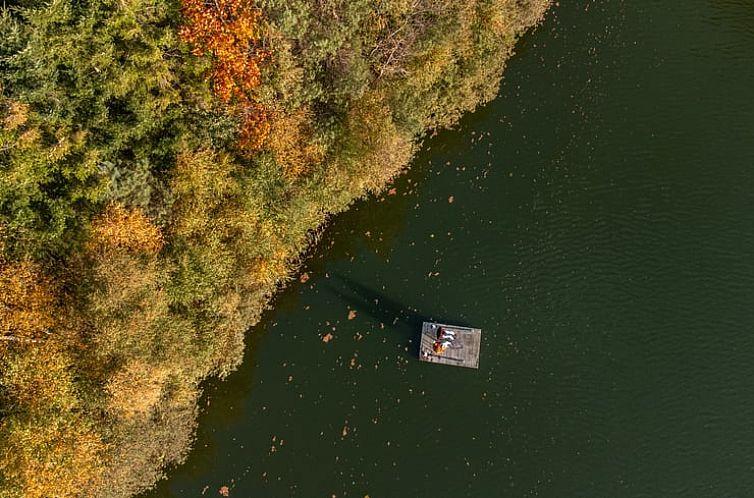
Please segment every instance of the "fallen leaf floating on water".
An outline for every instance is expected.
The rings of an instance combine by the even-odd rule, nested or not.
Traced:
[[[309,274],[306,272],[300,276],[300,282],[302,283],[306,283],[310,278]]]
[[[388,190],[388,195],[396,195],[397,191],[397,189],[396,188],[392,188]]]
[[[222,496],[227,497],[229,496],[229,490],[228,486],[222,486],[219,490],[219,494]]]
[[[333,339],[333,335],[330,333],[328,333],[322,337],[322,341],[325,343],[327,343]]]
[[[452,194],[448,199],[448,203],[451,203],[451,205],[454,201],[454,197]]]
[[[349,310],[348,315],[348,320],[352,320],[357,316],[357,312],[354,310]]]
[[[349,430],[348,427],[347,422],[346,422],[342,430],[341,437],[344,438],[348,435]]]

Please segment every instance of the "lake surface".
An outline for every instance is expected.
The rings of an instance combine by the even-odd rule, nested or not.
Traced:
[[[458,128],[427,140],[409,173],[398,179],[392,192],[363,202],[335,219],[304,268],[311,279],[290,285],[250,337],[245,363],[228,381],[207,384],[196,445],[186,464],[173,471],[148,498],[218,496],[219,487],[228,485],[231,497],[371,498],[552,497],[745,497],[754,493],[754,4],[750,0],[606,2],[563,2],[551,11],[542,27],[524,38],[509,65],[499,99],[465,119]],[[419,327],[426,318],[482,328],[481,368],[475,371],[420,363],[416,358]]]

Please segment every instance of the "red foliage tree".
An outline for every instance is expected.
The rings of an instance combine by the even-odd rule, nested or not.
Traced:
[[[199,56],[209,52],[215,59],[212,74],[215,94],[224,102],[232,105],[241,118],[240,145],[245,148],[256,149],[260,147],[269,132],[266,110],[253,98],[252,90],[259,85],[261,75],[259,65],[268,54],[258,48],[260,10],[253,7],[251,0],[182,0],[182,12],[186,22],[180,31],[181,39],[193,46],[192,54]]]

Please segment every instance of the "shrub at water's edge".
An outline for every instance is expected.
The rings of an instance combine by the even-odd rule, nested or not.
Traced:
[[[168,465],[182,461],[190,446],[195,426],[200,382],[209,375],[227,376],[242,360],[245,331],[256,322],[274,290],[293,273],[298,258],[329,215],[346,209],[355,199],[383,188],[411,160],[418,139],[429,130],[450,126],[464,113],[495,97],[505,63],[518,36],[542,17],[549,0],[355,0],[347,2],[302,0],[122,1],[23,0],[4,5],[0,17],[0,415],[0,497],[129,497],[155,484]]]

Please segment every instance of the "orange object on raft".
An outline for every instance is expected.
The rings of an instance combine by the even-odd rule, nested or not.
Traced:
[[[424,362],[478,369],[479,361],[481,341],[481,329],[433,322],[423,322],[419,343],[419,361]]]

